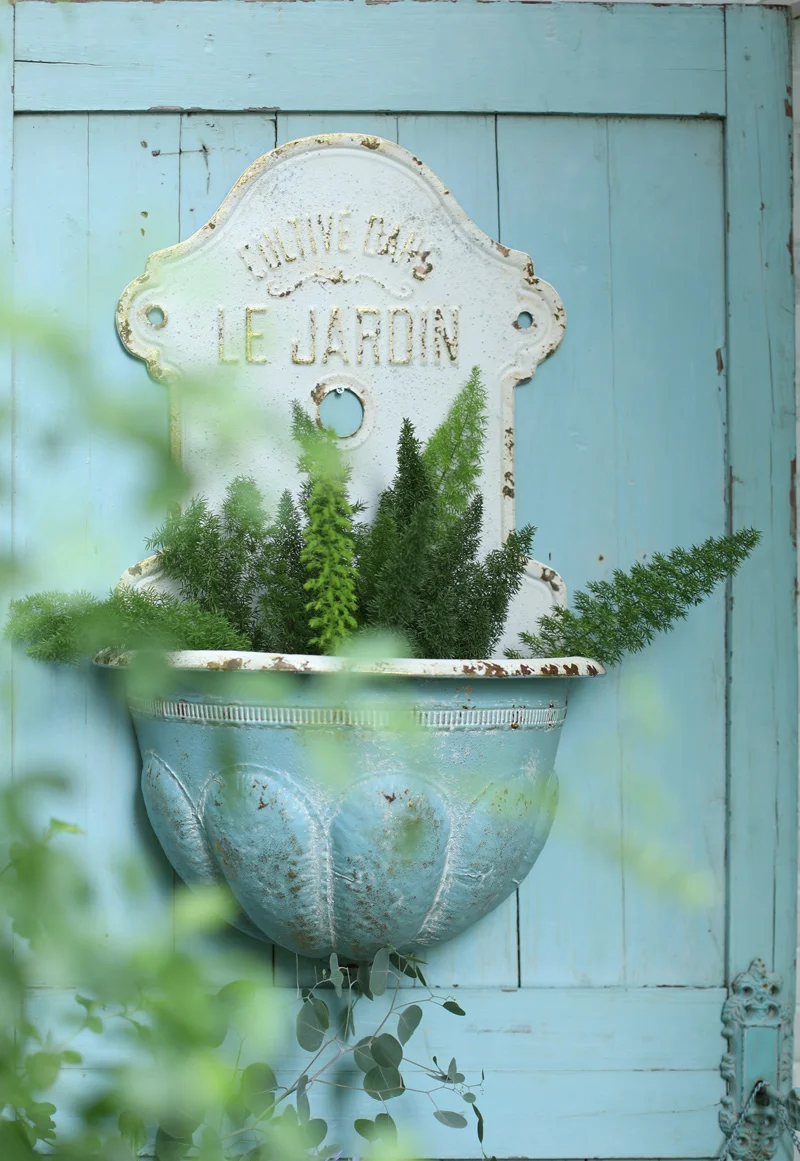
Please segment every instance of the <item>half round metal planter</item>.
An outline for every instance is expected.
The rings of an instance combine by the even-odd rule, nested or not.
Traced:
[[[403,950],[435,944],[455,936],[500,904],[527,875],[547,840],[557,801],[555,762],[570,678],[602,674],[601,665],[582,659],[507,661],[393,661],[357,666],[336,658],[256,654],[186,652],[169,656],[173,681],[165,697],[128,695],[143,762],[142,789],[150,821],[171,863],[187,885],[227,882],[241,910],[237,927],[304,956],[367,960],[385,944]],[[126,667],[132,658],[99,656],[100,664]]]

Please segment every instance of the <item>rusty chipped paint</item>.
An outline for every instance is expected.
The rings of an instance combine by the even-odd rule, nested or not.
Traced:
[[[536,276],[532,258],[491,239],[476,226],[420,158],[377,136],[330,134],[287,143],[254,162],[208,222],[187,241],[150,255],[145,271],[121,294],[116,323],[124,346],[172,389],[171,434],[174,448],[200,489],[215,503],[242,462],[269,496],[299,483],[288,431],[291,401],[299,401],[319,422],[319,406],[331,391],[351,392],[362,405],[361,426],[341,441],[349,462],[354,493],[370,508],[393,473],[392,456],[403,418],[409,416],[423,439],[440,423],[474,365],[481,366],[490,401],[483,479],[485,549],[496,548],[515,525],[514,440],[503,435],[514,426],[514,387],[532,376],[538,364],[558,347],[565,328],[565,310],[555,289]],[[565,587],[544,582],[541,565],[533,560],[511,612],[504,648],[563,597]],[[181,381],[214,382],[227,410],[240,400],[247,419],[233,450],[222,450],[213,435],[219,424],[206,392],[178,391]]]
[[[194,651],[171,652],[167,655],[170,667],[180,670],[238,670],[242,672],[271,672],[316,675],[349,673],[393,677],[426,678],[492,678],[601,676],[606,672],[600,663],[584,658],[570,658],[476,659],[472,660],[391,658],[361,663],[344,657],[332,656],[233,651]],[[135,656],[132,652],[101,651],[95,659],[96,664],[108,667],[127,667]]]

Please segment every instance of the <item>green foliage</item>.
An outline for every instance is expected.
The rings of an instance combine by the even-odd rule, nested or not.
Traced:
[[[102,601],[84,592],[73,593],[43,592],[10,602],[6,633],[8,639],[25,645],[27,654],[40,661],[73,663],[104,648],[122,651],[133,649],[247,649],[250,641],[219,613],[210,612],[199,603],[122,587],[114,591]]]
[[[761,535],[754,529],[743,529],[730,536],[710,537],[700,545],[689,549],[677,548],[665,555],[658,553],[647,563],[636,562],[628,572],[614,570],[612,581],[590,582],[586,592],[577,592],[574,597],[575,611],[560,608],[542,618],[536,634],[522,633],[521,638],[536,656],[585,656],[609,665],[617,664],[625,654],[639,651],[648,645],[657,633],[667,631],[710,593],[717,584],[734,573],[757,545]]]
[[[303,532],[304,544],[300,557],[307,574],[305,589],[311,595],[307,607],[310,628],[315,632],[309,644],[317,646],[320,652],[333,653],[358,626],[356,619],[356,576],[354,559],[353,510],[347,496],[349,474],[332,436],[326,430],[315,428],[299,405],[294,405],[293,434],[301,449],[299,468],[308,475],[308,485],[304,494],[307,522]]]
[[[270,542],[268,519],[260,492],[250,477],[238,477],[228,485],[220,514],[214,513],[204,497],[194,498],[183,512],[174,511],[148,542],[148,547],[159,553],[163,574],[177,582],[183,599],[196,601],[209,611],[221,613],[234,626],[249,638],[254,636],[254,596],[257,592]]]
[[[269,530],[269,540],[258,579],[257,614],[253,636],[255,649],[294,654],[308,653],[311,649],[312,632],[307,607],[308,598],[305,587],[307,575],[302,554],[304,545],[303,528],[300,512],[294,502],[290,493],[287,489],[281,495],[274,521]]]
[[[358,531],[359,610],[361,623],[401,634],[409,642],[411,654],[418,657],[482,658],[490,656],[503,630],[510,600],[521,584],[525,562],[531,550],[534,531],[530,526],[511,533],[503,547],[479,559],[483,510],[481,494],[475,494],[480,463],[476,450],[482,443],[485,425],[484,392],[476,371],[424,450],[409,420],[403,422],[398,449],[396,477],[380,497],[374,524]]]
[[[379,497],[373,522],[353,524],[357,509],[348,498],[349,474],[333,434],[315,425],[298,404],[294,405],[293,434],[300,451],[298,465],[305,478],[298,503],[285,491],[271,520],[253,479],[242,475],[229,485],[219,514],[201,496],[170,515],[149,543],[159,553],[164,573],[178,586],[181,601],[119,591],[102,603],[87,594],[41,594],[13,603],[7,633],[38,659],[73,661],[101,647],[236,648],[288,653],[337,652],[356,629],[389,632],[404,640],[412,657],[490,658],[502,634],[512,597],[519,589],[535,532],[530,526],[511,532],[503,546],[480,558],[483,505],[478,486],[486,427],[486,393],[475,367],[444,420],[423,447],[408,418],[401,424],[395,478]],[[574,610],[557,609],[543,618],[536,633],[521,633],[522,642],[535,656],[587,656],[609,665],[646,646],[657,632],[666,631],[744,561],[759,539],[755,530],[745,530],[635,564],[628,574],[616,569],[611,581],[593,582],[574,596]]]
[[[445,420],[428,440],[424,453],[425,461],[433,488],[438,498],[439,519],[446,522],[463,513],[477,493],[487,427],[487,399],[479,368],[475,365],[466,384],[452,405]]]
[[[34,822],[34,806],[66,788],[53,779],[38,778],[0,789],[0,838],[4,900],[10,923],[0,926],[0,1001],[17,1018],[0,1023],[0,1156],[5,1161],[36,1161],[41,1146],[58,1161],[131,1161],[154,1150],[157,1161],[303,1161],[357,1152],[356,1135],[382,1146],[398,1145],[397,1124],[384,1107],[374,1118],[358,1117],[343,1144],[329,1144],[326,1119],[313,1115],[316,1094],[331,1084],[361,1091],[381,1105],[414,1092],[431,1102],[431,1115],[447,1127],[462,1128],[465,1118],[448,1107],[457,1099],[474,1107],[482,1076],[471,1086],[453,1058],[445,1069],[420,1047],[411,1057],[409,1045],[430,1005],[460,1013],[456,1002],[426,988],[420,960],[383,948],[370,965],[340,965],[334,954],[305,993],[296,1021],[296,1040],[310,1062],[288,1075],[260,1055],[266,1040],[284,1061],[288,1052],[276,1034],[275,1019],[284,1020],[284,1004],[270,1016],[271,984],[259,957],[225,953],[225,968],[207,945],[200,956],[190,953],[169,924],[141,931],[131,941],[113,940],[93,924],[93,886],[73,844],[78,828],[55,819],[43,829]],[[230,909],[219,907],[223,896],[211,888],[186,906],[180,893],[175,903],[184,936],[215,931]],[[78,978],[82,987],[68,1008],[50,1009],[29,985],[44,972],[57,989]],[[91,1096],[70,1097],[71,1086],[62,1087],[64,1069],[94,1069]],[[143,903],[131,881],[119,879],[113,884],[118,905],[133,915]],[[243,973],[222,988],[213,981],[223,970]],[[372,994],[364,979],[382,996],[372,1015]],[[354,1020],[366,1030],[359,1041],[353,1039]],[[405,977],[418,981],[413,991],[400,986]],[[113,1058],[124,1062],[122,1069],[105,1064]],[[240,1067],[243,1051],[252,1062]]]

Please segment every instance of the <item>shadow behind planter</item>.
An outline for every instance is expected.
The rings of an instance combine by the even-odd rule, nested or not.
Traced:
[[[556,751],[565,715],[568,677],[600,675],[602,666],[580,659],[480,662],[399,660],[353,669],[337,658],[189,652],[170,656],[173,681],[165,696],[128,697],[143,761],[142,788],[151,823],[175,869],[188,885],[227,882],[241,910],[239,928],[303,956],[368,961],[382,945],[404,949],[435,944],[457,935],[501,903],[526,876],[546,842],[557,802]],[[127,666],[130,656],[101,659],[105,665]]]

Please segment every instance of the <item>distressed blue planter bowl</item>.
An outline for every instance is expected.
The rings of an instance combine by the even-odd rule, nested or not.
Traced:
[[[582,659],[507,661],[392,661],[356,667],[338,658],[264,654],[187,652],[169,656],[172,680],[165,696],[128,696],[143,761],[142,789],[151,824],[175,869],[187,884],[227,883],[242,912],[236,926],[304,956],[365,960],[386,944],[402,949],[432,945],[457,935],[501,903],[526,876],[546,842],[558,798],[554,766],[570,678],[602,674],[601,665]],[[132,656],[99,655],[100,665],[128,666]]]

